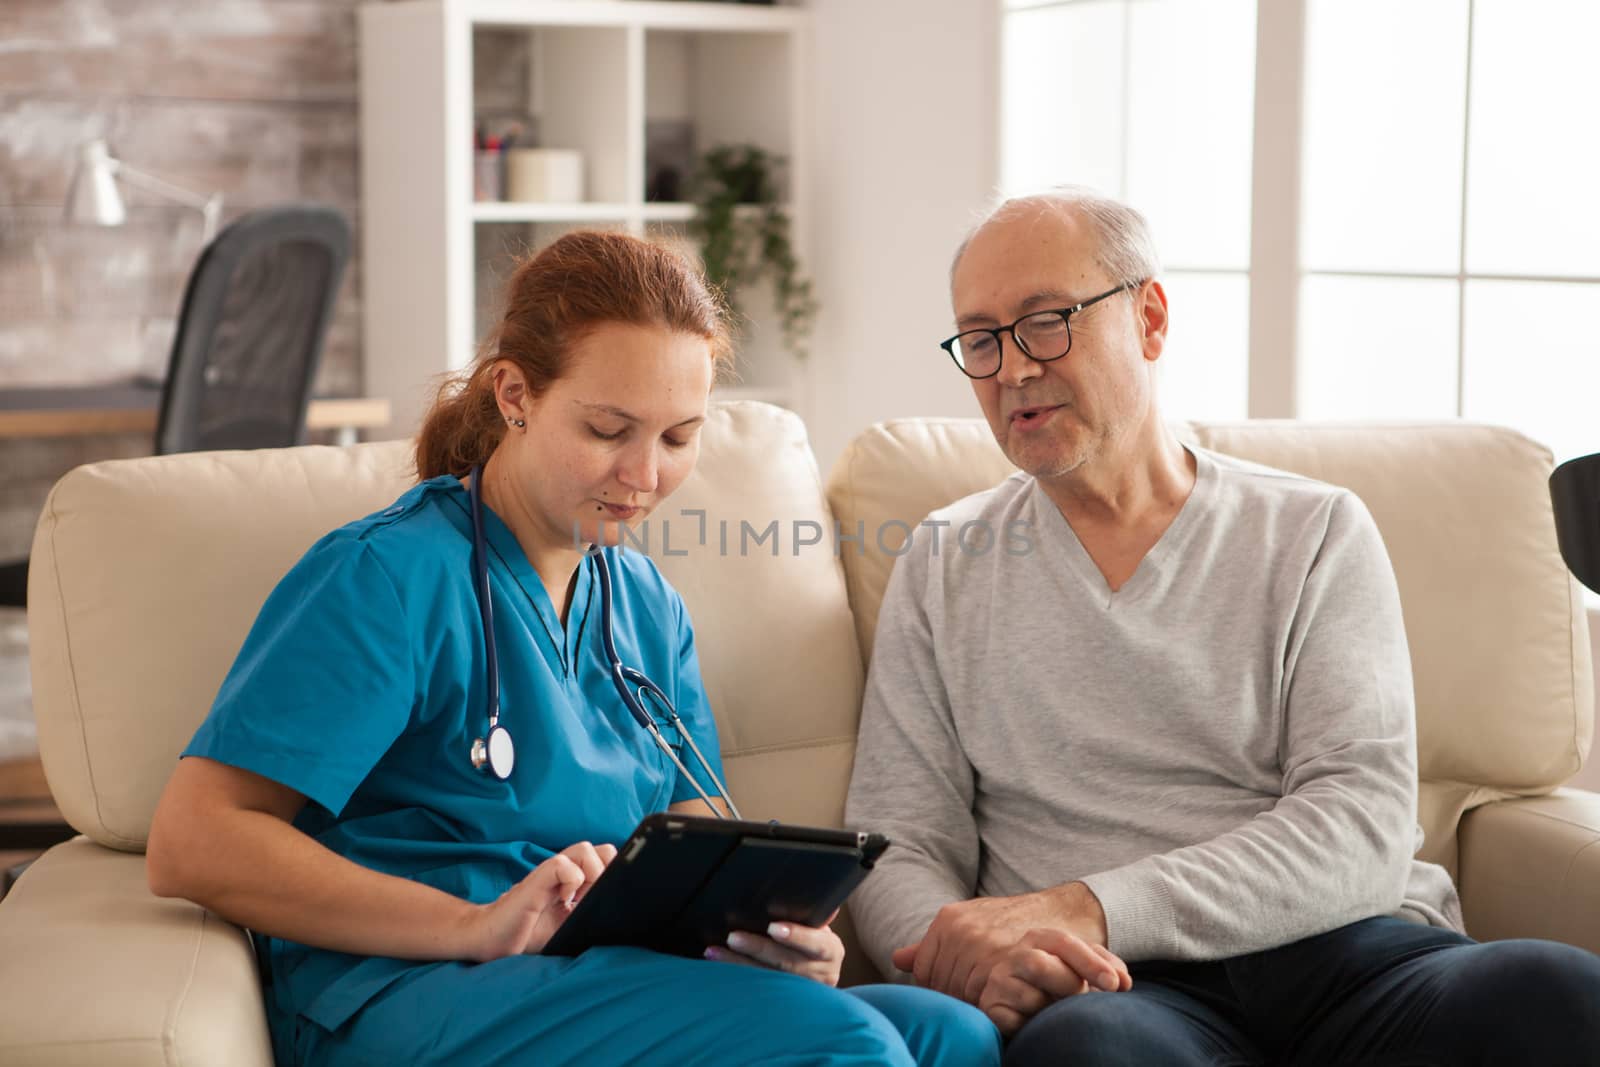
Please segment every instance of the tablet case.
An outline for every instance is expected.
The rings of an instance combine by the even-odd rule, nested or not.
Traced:
[[[740,930],[764,933],[771,921],[787,921],[806,926],[822,926],[867,874],[890,843],[883,836],[850,831],[657,813],[643,819],[613,861],[542,950],[545,955],[573,956],[599,945],[631,945],[682,956],[700,957],[708,946],[725,944],[728,932]]]

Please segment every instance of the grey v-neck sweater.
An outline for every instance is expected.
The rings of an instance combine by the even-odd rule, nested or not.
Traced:
[[[1193,494],[1129,580],[1113,592],[1063,516],[1031,477],[1022,474],[933,514],[898,561],[881,608],[847,810],[848,824],[887,833],[895,845],[850,901],[855,925],[875,962],[888,975],[892,950],[918,940],[942,904],[977,896],[1014,895],[1081,879],[1106,909],[1110,948],[1126,959],[1217,959],[1276,946],[1367,917],[1392,913],[1460,928],[1459,905],[1444,869],[1417,861],[1415,716],[1409,658],[1393,571],[1376,527],[1360,500],[1346,490],[1193,448],[1198,472]]]

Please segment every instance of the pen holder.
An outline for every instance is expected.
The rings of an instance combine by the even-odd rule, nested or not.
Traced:
[[[474,157],[474,199],[478,201],[497,201],[502,199],[503,154],[497,150],[476,150]]]
[[[577,202],[584,200],[584,170],[582,154],[576,150],[529,148],[509,150],[506,154],[506,199],[519,202]]]

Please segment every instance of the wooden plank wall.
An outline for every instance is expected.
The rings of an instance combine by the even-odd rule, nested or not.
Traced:
[[[191,189],[225,195],[225,218],[284,200],[309,199],[333,204],[359,229],[356,0],[0,0],[0,385],[89,383],[163,370],[184,285],[200,246],[199,215],[124,187],[129,222],[117,229],[66,226],[60,217],[77,145],[87,138],[105,138],[114,154],[139,169]],[[26,557],[41,506],[51,485],[71,467],[94,460],[149,454],[148,436],[124,436],[0,442],[0,561]],[[490,115],[515,115],[526,109],[529,51],[526,35],[486,31],[477,36],[475,100]],[[31,728],[26,665],[26,624],[20,611],[0,609],[0,761],[18,756]],[[317,387],[326,393],[362,392],[360,257],[351,261],[332,324]],[[0,797],[17,788],[0,778]]]
[[[114,229],[67,227],[60,216],[76,146],[85,138],[103,137],[128,164],[194,190],[222,192],[226,217],[284,200],[311,199],[338,206],[359,227],[355,0],[0,0],[0,384],[90,382],[163,369],[185,280],[201,244],[199,215],[124,187],[130,221]],[[81,461],[149,452],[143,437],[0,443],[0,560],[25,555],[43,496],[57,477]],[[360,392],[360,262],[352,260],[335,314],[317,386],[323,391]]]

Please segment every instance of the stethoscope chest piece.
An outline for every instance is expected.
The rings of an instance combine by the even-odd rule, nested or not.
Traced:
[[[481,771],[487,768],[498,780],[508,780],[513,770],[515,759],[514,745],[509,731],[504,726],[494,725],[487,737],[476,739],[472,745],[471,760],[474,767]]]

